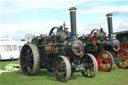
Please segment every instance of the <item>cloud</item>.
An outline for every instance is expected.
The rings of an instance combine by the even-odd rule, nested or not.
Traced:
[[[23,39],[24,34],[29,33],[43,33],[41,34],[45,33],[44,34],[49,32],[52,27],[61,25],[64,23],[62,22],[58,19],[49,19],[51,20],[46,20],[34,21],[29,23],[19,24],[0,24],[1,28],[2,28],[0,32],[0,36],[7,35],[11,37],[12,38],[16,38],[18,35],[19,39],[21,36]]]
[[[81,9],[82,9],[86,10],[84,9],[87,8],[89,9],[86,9],[87,10],[83,12],[84,14],[91,13],[96,13],[105,12],[105,13],[113,11],[126,11],[128,10],[127,7],[128,7],[127,5],[125,6],[104,6],[101,4],[95,3],[97,2],[101,2],[103,3],[113,1],[127,1],[125,0],[53,0],[55,1],[51,0],[2,0],[1,3],[2,13],[17,12],[15,11],[28,10],[38,8],[45,8],[60,9],[69,9],[67,8],[75,6]],[[91,3],[89,4],[94,4],[96,5],[91,5],[89,8],[86,6],[89,6],[85,4],[88,4],[89,1]],[[82,3],[86,3],[84,4]]]
[[[2,5],[2,9],[1,12],[4,16],[5,14],[8,15],[10,18],[10,13],[14,14],[14,15],[18,14],[16,12],[20,11],[31,10],[38,8],[58,9],[66,10],[70,7],[75,6],[78,8],[78,13],[80,16],[84,16],[81,18],[82,17],[78,18],[81,20],[83,17],[88,16],[86,17],[91,17],[92,16],[96,18],[90,18],[90,20],[91,22],[84,20],[85,22],[80,21],[78,22],[77,23],[77,31],[78,33],[82,33],[89,34],[92,29],[97,28],[103,27],[106,33],[107,32],[108,32],[107,28],[107,24],[105,14],[108,13],[117,11],[118,12],[128,12],[128,5],[119,5],[119,6],[115,4],[113,5],[106,5],[100,4],[102,5],[96,3],[96,4],[92,6],[88,5],[88,2],[92,3],[93,4],[95,2],[89,2],[91,1],[98,1],[96,0],[2,0],[1,7]],[[58,26],[62,25],[63,23],[63,22],[55,17],[52,18],[54,19],[42,20],[44,19],[40,20],[31,19],[30,18],[31,22],[21,22],[24,24],[0,24],[2,29],[1,28],[0,35],[7,35],[17,39],[24,38],[24,34],[27,33],[37,32],[42,33],[47,33],[50,31],[51,27]],[[114,32],[119,31],[125,30],[128,29],[128,23],[127,25],[128,19],[127,17],[122,18],[124,19],[119,18],[119,19],[113,22],[114,26]],[[66,21],[67,27],[71,28],[70,27],[70,21]],[[103,15],[103,17],[100,16],[100,17],[96,15]],[[25,21],[27,21],[27,19],[22,19]],[[113,0],[111,1],[115,1],[117,0]],[[103,0],[106,1],[108,1],[107,0]],[[47,17],[46,14],[45,16]],[[5,17],[7,17],[6,15]],[[108,0],[109,1],[111,0]]]
[[[44,20],[29,22],[32,24],[27,23],[25,24],[0,24],[2,29],[1,28],[0,35],[1,36],[5,36],[5,35],[10,37],[11,38],[16,39],[14,40],[19,40],[24,38],[25,34],[30,33],[44,34],[48,34],[52,27],[56,26],[58,27],[64,24],[63,23],[61,20],[57,19],[51,19],[49,20]],[[80,34],[82,33],[84,28],[85,28],[85,24],[83,23],[78,22],[77,25],[77,33]],[[70,28],[69,29],[69,31],[71,31],[70,26],[71,28],[70,24],[70,20],[69,20],[64,23],[66,23],[66,27]]]
[[[114,12],[128,12],[128,8],[127,10],[128,6],[128,5],[114,6],[115,5],[111,6],[107,5],[109,6],[105,6],[101,7],[103,6],[93,7],[85,10],[85,8],[80,9],[80,11],[81,9],[80,14],[86,15],[87,14],[104,14]]]
[[[108,34],[108,30],[107,21],[105,20],[101,21],[99,21],[86,24],[83,24],[82,29],[81,27],[81,32],[85,34],[89,34],[93,29],[100,29],[102,27],[104,31]],[[120,20],[115,20],[117,21],[113,20],[113,32],[116,32],[128,30],[128,26],[127,21],[128,23],[128,18],[127,18]]]
[[[37,33],[48,34],[51,28],[55,26],[58,26],[63,25],[63,22],[57,19],[53,19],[49,20],[39,21],[31,22],[31,24],[26,23],[28,24],[1,24],[1,29],[2,27],[0,34],[0,36],[7,35],[12,38],[18,40],[22,39],[26,33]],[[86,24],[86,23],[81,22],[77,22],[77,33],[81,35],[81,34],[85,33],[83,34],[88,34],[92,31],[91,30],[98,28],[96,29],[100,29],[102,27],[106,33],[108,33],[108,29],[106,20],[102,20],[104,21],[99,21]],[[128,23],[127,25],[128,19],[128,18],[125,19],[113,21],[113,31],[115,32],[124,31],[128,29]],[[69,29],[70,32],[70,21],[66,21],[66,24],[68,25],[66,25]]]
[[[2,6],[1,4],[2,10],[3,13],[14,12],[24,10],[28,10],[38,8],[49,8],[56,9],[54,8],[59,9],[65,9],[66,7],[66,9],[70,7],[75,6],[84,2],[89,1],[87,0],[2,0]]]
[[[126,19],[121,19],[123,20],[113,22],[114,26],[114,30],[115,28],[114,32],[116,32],[128,30],[128,26],[127,21],[128,23],[128,18],[124,18]]]
[[[73,6],[84,2],[88,0],[53,0],[55,1],[51,0],[28,0],[28,2],[26,2],[22,5],[25,5],[23,6],[31,9],[32,8],[63,8]],[[28,5],[28,3],[29,3],[29,4]]]

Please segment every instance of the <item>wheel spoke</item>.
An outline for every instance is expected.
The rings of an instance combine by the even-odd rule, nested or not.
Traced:
[[[86,72],[87,70],[88,69],[84,69],[83,72]]]
[[[88,68],[85,73],[86,73],[87,76],[89,76],[88,73]]]
[[[90,68],[91,71],[94,72],[94,68]]]
[[[124,64],[124,62],[122,62],[121,66],[125,65]]]
[[[22,66],[23,68],[29,65],[27,63]]]
[[[105,65],[106,69],[109,69],[108,65],[106,63]]]
[[[30,59],[33,54],[32,51],[29,56]]]
[[[90,74],[90,76],[92,76],[92,72],[89,68]]]

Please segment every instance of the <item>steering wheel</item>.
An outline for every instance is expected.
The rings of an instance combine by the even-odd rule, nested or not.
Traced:
[[[54,30],[60,28],[58,27],[54,27],[50,30],[49,35],[51,37],[53,37],[56,33],[55,34]],[[57,32],[57,31],[56,30],[56,32]]]
[[[97,40],[98,31],[100,30],[96,29],[93,29],[90,34],[90,39],[93,40]]]

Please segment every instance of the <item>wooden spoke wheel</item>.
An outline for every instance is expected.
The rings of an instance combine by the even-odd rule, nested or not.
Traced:
[[[32,75],[36,74],[39,70],[39,64],[40,60],[39,62],[40,59],[38,50],[36,46],[32,44],[27,44],[25,45],[24,45],[21,51],[20,56],[20,63],[22,72],[26,75]]]
[[[118,53],[118,54],[122,59],[123,60],[119,63],[117,63],[117,65],[119,68],[123,68],[124,69],[128,68],[128,50],[126,49],[121,49]]]
[[[84,67],[81,72],[84,77],[89,77],[90,78],[95,76],[97,71],[98,71],[98,67],[97,62],[95,58],[92,54],[88,54],[84,55],[81,59],[81,63],[83,66]]]
[[[56,78],[56,80],[64,82],[68,80],[69,80],[69,79],[71,75],[71,66],[69,60],[64,56],[60,56],[56,58],[54,62],[54,71]]]
[[[97,60],[98,66],[101,71],[108,72],[112,70],[113,69],[114,61],[113,57],[110,52],[106,51],[101,51],[103,52],[100,52],[97,58]]]

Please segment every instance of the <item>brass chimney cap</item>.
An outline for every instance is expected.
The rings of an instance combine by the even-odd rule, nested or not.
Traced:
[[[106,14],[107,17],[112,17],[114,15],[111,13]]]
[[[76,11],[78,9],[76,7],[73,7],[69,8],[69,11]]]

